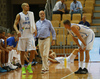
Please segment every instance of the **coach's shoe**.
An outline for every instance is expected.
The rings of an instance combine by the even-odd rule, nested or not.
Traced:
[[[88,72],[88,71],[85,67],[83,70],[82,68],[81,74],[87,74]]]
[[[73,73],[78,74],[82,74],[81,70],[82,72],[82,68],[81,67],[75,72]]]
[[[25,67],[22,67],[22,74],[26,74],[26,70]]]
[[[8,71],[0,67],[0,73],[3,73]]]
[[[31,65],[32,64],[28,65],[26,69],[27,69],[29,73],[33,73],[31,66]]]

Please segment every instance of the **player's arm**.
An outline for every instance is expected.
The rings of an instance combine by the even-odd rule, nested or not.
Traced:
[[[86,44],[82,37],[81,36],[79,32],[79,28],[75,25],[74,24],[71,28],[71,29],[76,35],[79,39],[84,45],[85,47],[86,45]]]
[[[79,47],[81,47],[78,41],[78,39],[76,39],[76,38],[72,36],[73,39]]]
[[[17,15],[13,26],[17,33],[18,34],[20,34],[20,33],[17,27],[18,24],[20,19],[20,15],[18,13]],[[19,36],[20,36],[21,35],[19,35]]]
[[[37,29],[35,24],[35,28],[36,28],[34,35],[35,34],[36,37],[37,35]]]
[[[49,61],[53,63],[60,63],[58,61],[54,59],[48,58]]]

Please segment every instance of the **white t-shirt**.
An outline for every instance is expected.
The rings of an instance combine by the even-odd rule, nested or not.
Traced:
[[[60,1],[58,1],[55,5],[53,9],[53,11],[56,11],[60,9],[63,10],[61,9],[65,9],[65,4],[61,4],[63,3]]]

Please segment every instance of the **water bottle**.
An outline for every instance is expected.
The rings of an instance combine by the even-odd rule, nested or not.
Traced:
[[[64,63],[65,69],[67,66],[67,60],[68,59],[64,58]]]

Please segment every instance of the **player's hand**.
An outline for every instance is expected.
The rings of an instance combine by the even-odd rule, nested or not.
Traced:
[[[72,10],[71,10],[72,12],[74,11]]]
[[[55,40],[52,40],[52,45],[55,45]]]
[[[65,11],[61,11],[64,13],[65,13]]]
[[[84,46],[83,50],[85,51],[86,50],[86,46]]]
[[[78,10],[79,8],[80,7],[75,8]]]
[[[79,51],[83,51],[82,47],[80,45],[79,47]]]
[[[18,37],[21,37],[21,33],[18,31],[17,35],[18,33]]]

